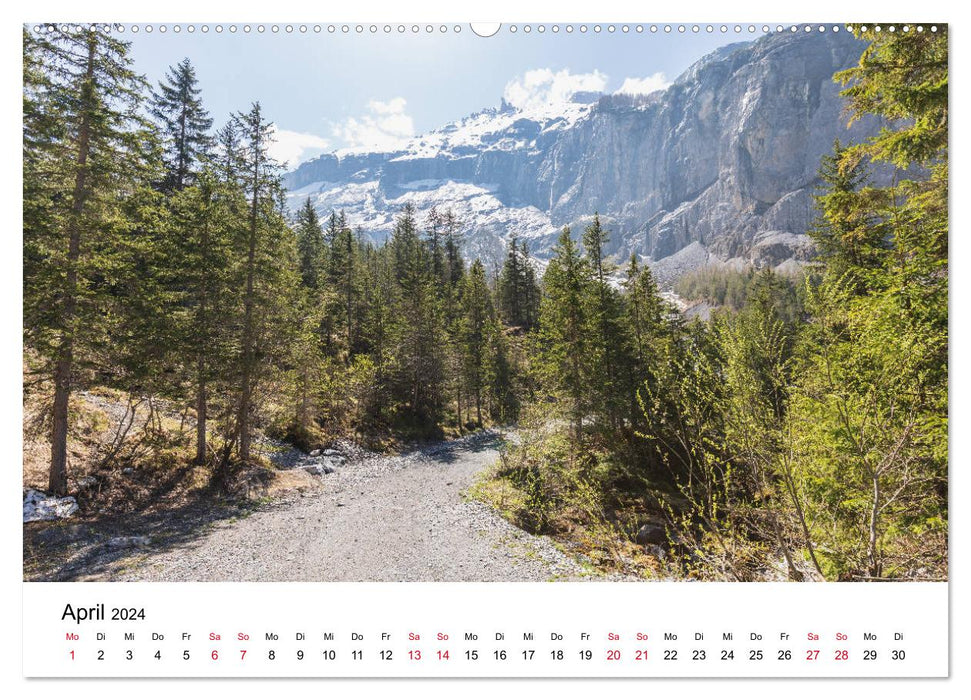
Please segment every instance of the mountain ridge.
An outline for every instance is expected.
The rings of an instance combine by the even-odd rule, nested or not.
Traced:
[[[700,244],[707,255],[680,256],[709,264],[799,265],[813,254],[806,232],[814,217],[812,197],[821,156],[831,152],[834,139],[855,143],[876,131],[876,121],[866,118],[848,127],[833,73],[856,64],[865,44],[846,32],[821,34],[780,34],[722,47],[696,61],[667,88],[645,96],[580,94],[571,102],[518,111],[505,102],[411,139],[404,148],[387,151],[346,151],[323,155],[302,165],[285,177],[293,209],[309,196],[318,210],[345,209],[349,222],[377,240],[390,233],[395,213],[408,201],[422,211],[434,206],[452,208],[465,226],[467,256],[499,259],[506,239],[514,235],[527,241],[540,261],[546,258],[562,225],[581,227],[598,211],[613,235],[608,252],[622,258],[634,253],[666,275],[685,271],[664,266],[690,245]]]

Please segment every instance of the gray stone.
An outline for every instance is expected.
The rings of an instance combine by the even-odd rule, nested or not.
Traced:
[[[655,544],[648,544],[644,546],[645,552],[653,557],[659,562],[663,562],[667,560],[667,552],[662,546]]]
[[[669,542],[666,528],[662,525],[657,523],[646,523],[639,528],[635,536],[635,542],[641,546],[652,545],[667,546]]]
[[[77,489],[82,490],[89,489],[95,487],[98,483],[98,478],[92,475],[88,475],[80,478],[75,481]]]
[[[151,538],[147,536],[120,536],[110,538],[105,545],[108,549],[116,550],[149,545],[151,542]]]
[[[323,463],[309,465],[304,467],[304,470],[309,473],[318,476],[336,473],[336,469],[333,465]]]

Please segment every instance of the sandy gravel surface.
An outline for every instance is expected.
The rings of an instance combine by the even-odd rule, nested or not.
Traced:
[[[476,475],[497,459],[499,436],[488,432],[398,455],[358,455],[339,467],[335,473],[321,475],[323,490],[270,503],[241,519],[223,521],[195,539],[187,538],[172,546],[141,548],[97,577],[115,580],[195,581],[535,581],[588,578],[581,565],[555,547],[548,538],[530,535],[511,525],[482,503],[466,500],[462,493],[473,484]]]

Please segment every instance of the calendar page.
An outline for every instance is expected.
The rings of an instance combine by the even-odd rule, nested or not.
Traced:
[[[67,22],[38,5],[22,28],[23,675],[28,678],[944,678],[949,675],[948,270],[949,26],[933,22],[674,22],[237,21],[131,22],[103,15]]]

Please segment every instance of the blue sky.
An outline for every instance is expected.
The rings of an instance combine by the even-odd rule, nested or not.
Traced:
[[[680,33],[620,32],[547,32],[512,33],[505,26],[493,37],[479,38],[464,24],[461,32],[410,32],[385,34],[380,24],[377,33],[328,33],[325,25],[320,33],[273,33],[213,32],[124,33],[131,44],[136,69],[155,84],[169,66],[187,56],[196,66],[205,101],[218,126],[232,113],[258,99],[279,130],[276,155],[293,165],[320,153],[346,147],[381,147],[432,129],[486,107],[497,106],[503,96],[524,105],[562,99],[575,89],[591,88],[606,91],[650,91],[674,79],[694,61],[718,46],[751,37],[746,33]]]

